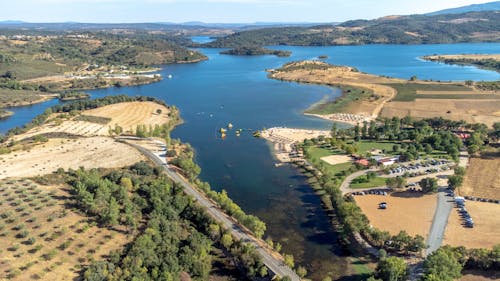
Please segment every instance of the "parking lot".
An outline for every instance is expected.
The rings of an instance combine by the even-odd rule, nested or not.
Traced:
[[[447,160],[439,159],[441,160],[430,159],[432,160],[425,160],[409,163],[405,163],[397,164],[392,167],[387,171],[389,175],[407,175],[410,177],[422,176],[423,175],[440,172],[450,170],[454,163]]]

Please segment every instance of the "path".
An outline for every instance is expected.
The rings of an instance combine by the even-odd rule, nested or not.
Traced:
[[[124,141],[128,144],[137,149],[156,164],[164,168],[167,175],[174,181],[182,185],[185,193],[195,198],[199,204],[205,208],[208,214],[221,224],[227,229],[231,231],[232,235],[243,242],[252,244],[262,259],[263,263],[275,274],[281,277],[288,276],[293,281],[300,281],[299,277],[292,269],[285,265],[280,257],[276,257],[278,254],[269,249],[263,241],[254,237],[252,234],[238,223],[231,217],[227,215],[220,209],[209,199],[201,192],[182,177],[168,167],[165,158],[146,149],[138,145]],[[131,139],[140,139],[138,138],[118,138],[122,140]]]
[[[446,228],[449,216],[453,207],[453,198],[447,197],[446,194],[446,186],[440,186],[438,194],[438,202],[433,221],[429,234],[427,241],[429,248],[426,248],[425,255],[429,255],[436,250],[441,246],[444,235]],[[467,151],[461,151],[459,157],[459,162],[458,166],[466,168],[468,164],[469,158]]]

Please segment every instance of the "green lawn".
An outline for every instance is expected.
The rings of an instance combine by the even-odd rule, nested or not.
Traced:
[[[370,181],[361,183],[353,183],[349,186],[352,188],[357,188],[361,189],[364,188],[368,188],[384,186],[385,184],[385,178],[377,177],[373,178]],[[365,176],[360,176],[363,177]]]
[[[321,160],[322,157],[328,156],[336,154],[340,154],[340,152],[341,151],[322,148],[314,147],[309,147],[308,152],[311,162],[320,162],[324,163],[327,168],[332,174],[336,174],[343,171],[346,171],[352,167],[353,165],[351,162],[338,164],[334,165],[331,165]]]
[[[392,153],[393,145],[397,144],[399,144],[395,142],[383,141],[376,142],[378,141],[371,141],[361,140],[363,141],[355,142],[355,143],[358,148],[358,153],[364,154],[364,153],[368,152],[373,149],[377,149],[384,150],[388,153]]]

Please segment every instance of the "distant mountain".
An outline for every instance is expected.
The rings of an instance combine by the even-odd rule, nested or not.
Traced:
[[[348,21],[337,25],[327,24],[309,27],[299,26],[264,28],[241,31],[205,44],[206,47],[229,48],[252,46],[291,45],[302,46],[354,45],[369,44],[425,44],[471,42],[500,42],[500,13],[495,11],[487,11],[483,12],[472,12],[461,14],[448,14],[431,16],[423,15],[395,16],[388,16],[373,20],[358,20]]]
[[[25,23],[24,21],[12,20],[7,20],[3,21],[0,21],[0,25],[3,24],[21,24]]]
[[[496,2],[492,2],[480,4],[476,4],[460,7],[447,9],[434,12],[426,14],[427,15],[431,15],[454,14],[458,14],[471,12],[490,11],[496,11],[500,10],[500,1],[494,1]]]

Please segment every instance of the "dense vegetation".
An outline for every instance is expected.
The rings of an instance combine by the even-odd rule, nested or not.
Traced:
[[[206,44],[207,47],[220,47],[259,46],[284,45],[311,46],[344,45],[369,44],[420,44],[466,42],[496,42],[500,38],[492,31],[500,29],[500,14],[492,11],[474,12],[463,14],[441,15],[432,16],[418,15],[387,17],[374,20],[358,20],[345,22],[337,26],[327,25],[308,27],[282,27],[258,29],[239,32]]]
[[[477,59],[461,58],[457,58],[439,57],[435,58],[424,57],[424,59],[441,62],[448,64],[465,65],[471,65],[476,66],[480,68],[497,71],[498,72],[500,72],[500,61],[495,59]]]
[[[85,31],[80,33],[54,33],[45,40],[39,40],[35,37],[30,37],[21,44],[13,44],[6,40],[0,40],[0,74],[11,72],[19,79],[24,79],[55,74],[61,74],[65,71],[75,70],[85,64],[89,66],[104,65],[135,67],[140,67],[170,63],[195,61],[206,58],[201,53],[187,49],[178,45],[176,37],[158,34],[150,34],[145,32],[128,34],[115,34],[106,31],[102,32]],[[30,32],[22,30],[17,30],[15,35],[24,35]]]
[[[273,50],[257,46],[253,46],[249,47],[239,47],[221,52],[221,54],[233,55],[244,56],[248,56],[269,55],[274,55],[280,57],[289,57],[292,53],[289,51],[277,50]]]
[[[70,91],[71,92],[66,92],[59,94],[59,99],[63,101],[77,100],[81,99],[85,99],[90,97],[90,95],[86,93],[82,92]]]
[[[137,163],[128,169],[104,173],[97,170],[84,170],[70,171],[67,180],[72,188],[76,205],[82,211],[95,218],[102,225],[112,227],[124,226],[130,234],[137,234],[136,239],[122,251],[111,253],[108,260],[95,262],[84,271],[84,280],[185,280],[189,278],[196,280],[207,280],[212,268],[212,257],[211,250],[215,242],[227,249],[231,256],[246,269],[248,276],[267,275],[265,268],[252,247],[233,240],[230,234],[218,225],[189,197],[182,192],[182,188],[169,180],[161,174],[161,169],[152,167],[145,163]]]

